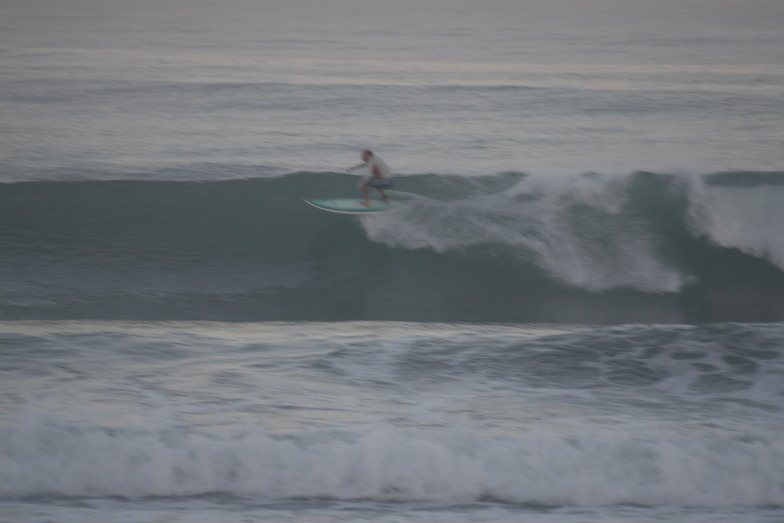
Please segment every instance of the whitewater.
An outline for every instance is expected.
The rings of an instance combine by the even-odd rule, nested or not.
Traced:
[[[16,322],[0,325],[5,364],[16,367],[2,385],[4,392],[26,390],[23,408],[5,413],[0,438],[0,493],[5,521],[156,521],[162,517],[185,521],[509,521],[778,521],[784,514],[780,506],[784,451],[779,433],[783,332],[779,325],[637,326],[591,329],[556,327],[391,323],[263,323]]]
[[[9,0],[0,15],[0,498],[1,523],[248,523],[479,523],[779,523],[784,521],[784,235],[783,3],[772,0],[551,0],[432,0],[164,1]],[[394,209],[378,216],[350,217],[319,212],[302,199],[358,197],[357,176],[346,173],[366,147],[383,157],[395,173]]]

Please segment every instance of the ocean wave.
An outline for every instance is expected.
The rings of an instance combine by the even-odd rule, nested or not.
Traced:
[[[321,319],[337,287],[345,297],[355,288],[365,296],[355,308],[345,298],[347,319],[358,310],[384,309],[382,301],[367,307],[368,292],[379,285],[385,289],[387,309],[402,311],[415,295],[435,306],[457,289],[478,302],[495,295],[501,307],[521,308],[511,291],[541,295],[567,288],[596,295],[625,290],[653,297],[697,292],[722,302],[752,300],[755,291],[770,310],[758,317],[738,317],[738,321],[766,320],[780,313],[771,297],[784,286],[784,241],[779,233],[784,173],[719,173],[697,178],[642,172],[619,177],[596,174],[545,177],[512,172],[483,177],[442,176],[431,174],[400,176],[393,197],[399,203],[393,212],[358,219],[322,213],[302,203],[303,197],[337,197],[355,193],[356,178],[344,174],[303,172],[284,176],[215,182],[110,181],[17,183],[0,185],[0,238],[7,288],[0,307],[7,317],[48,317],[47,313],[80,315],[115,308],[109,302],[124,303],[126,317],[135,318],[141,309],[159,310],[164,319],[195,319],[183,311],[198,309],[202,319],[228,319],[240,309],[256,302],[253,319]],[[457,320],[483,319],[482,311],[464,312]],[[488,314],[484,318],[514,322],[514,315]],[[440,319],[404,316],[383,319]]]
[[[276,436],[253,427],[234,434],[206,434],[170,427],[109,428],[86,425],[78,426],[33,416],[17,426],[0,428],[3,444],[0,453],[0,498],[90,497],[157,498],[223,494],[265,501],[308,498],[343,500],[468,502],[490,500],[546,506],[590,506],[622,504],[693,507],[781,506],[783,476],[778,464],[784,455],[784,443],[774,434],[736,435],[701,427],[685,431],[650,430],[640,433],[593,429],[572,433],[541,429],[496,438],[465,430],[409,430],[389,427],[363,432],[323,430]]]

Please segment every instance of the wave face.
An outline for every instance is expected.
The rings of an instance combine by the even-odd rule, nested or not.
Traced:
[[[545,321],[577,323],[747,321],[777,321],[784,312],[784,237],[780,233],[784,218],[784,172],[735,172],[696,176],[679,176],[640,172],[624,176],[593,174],[548,177],[509,173],[480,178],[425,174],[399,177],[394,197],[399,208],[383,215],[355,218],[318,212],[300,201],[304,197],[334,197],[353,193],[356,178],[334,173],[297,173],[279,177],[215,182],[105,181],[12,183],[0,186],[2,278],[7,284],[0,300],[0,317],[7,319],[201,319],[235,321],[383,319],[421,321]]]

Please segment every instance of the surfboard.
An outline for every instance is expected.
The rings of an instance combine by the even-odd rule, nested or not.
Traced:
[[[387,211],[392,208],[393,204],[386,204],[378,200],[370,200],[370,207],[365,207],[360,204],[361,199],[355,198],[339,198],[335,199],[325,199],[311,200],[305,199],[304,201],[313,206],[321,210],[335,213],[357,215],[362,215],[375,214]]]

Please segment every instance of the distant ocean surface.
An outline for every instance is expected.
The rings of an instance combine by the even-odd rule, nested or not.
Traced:
[[[8,0],[0,8],[0,473],[0,523],[240,522],[613,523],[784,522],[784,111],[784,4],[776,0],[487,0],[177,1]],[[319,212],[301,199],[358,196],[356,175],[344,172],[366,147],[378,152],[396,173],[392,212],[359,218]]]

